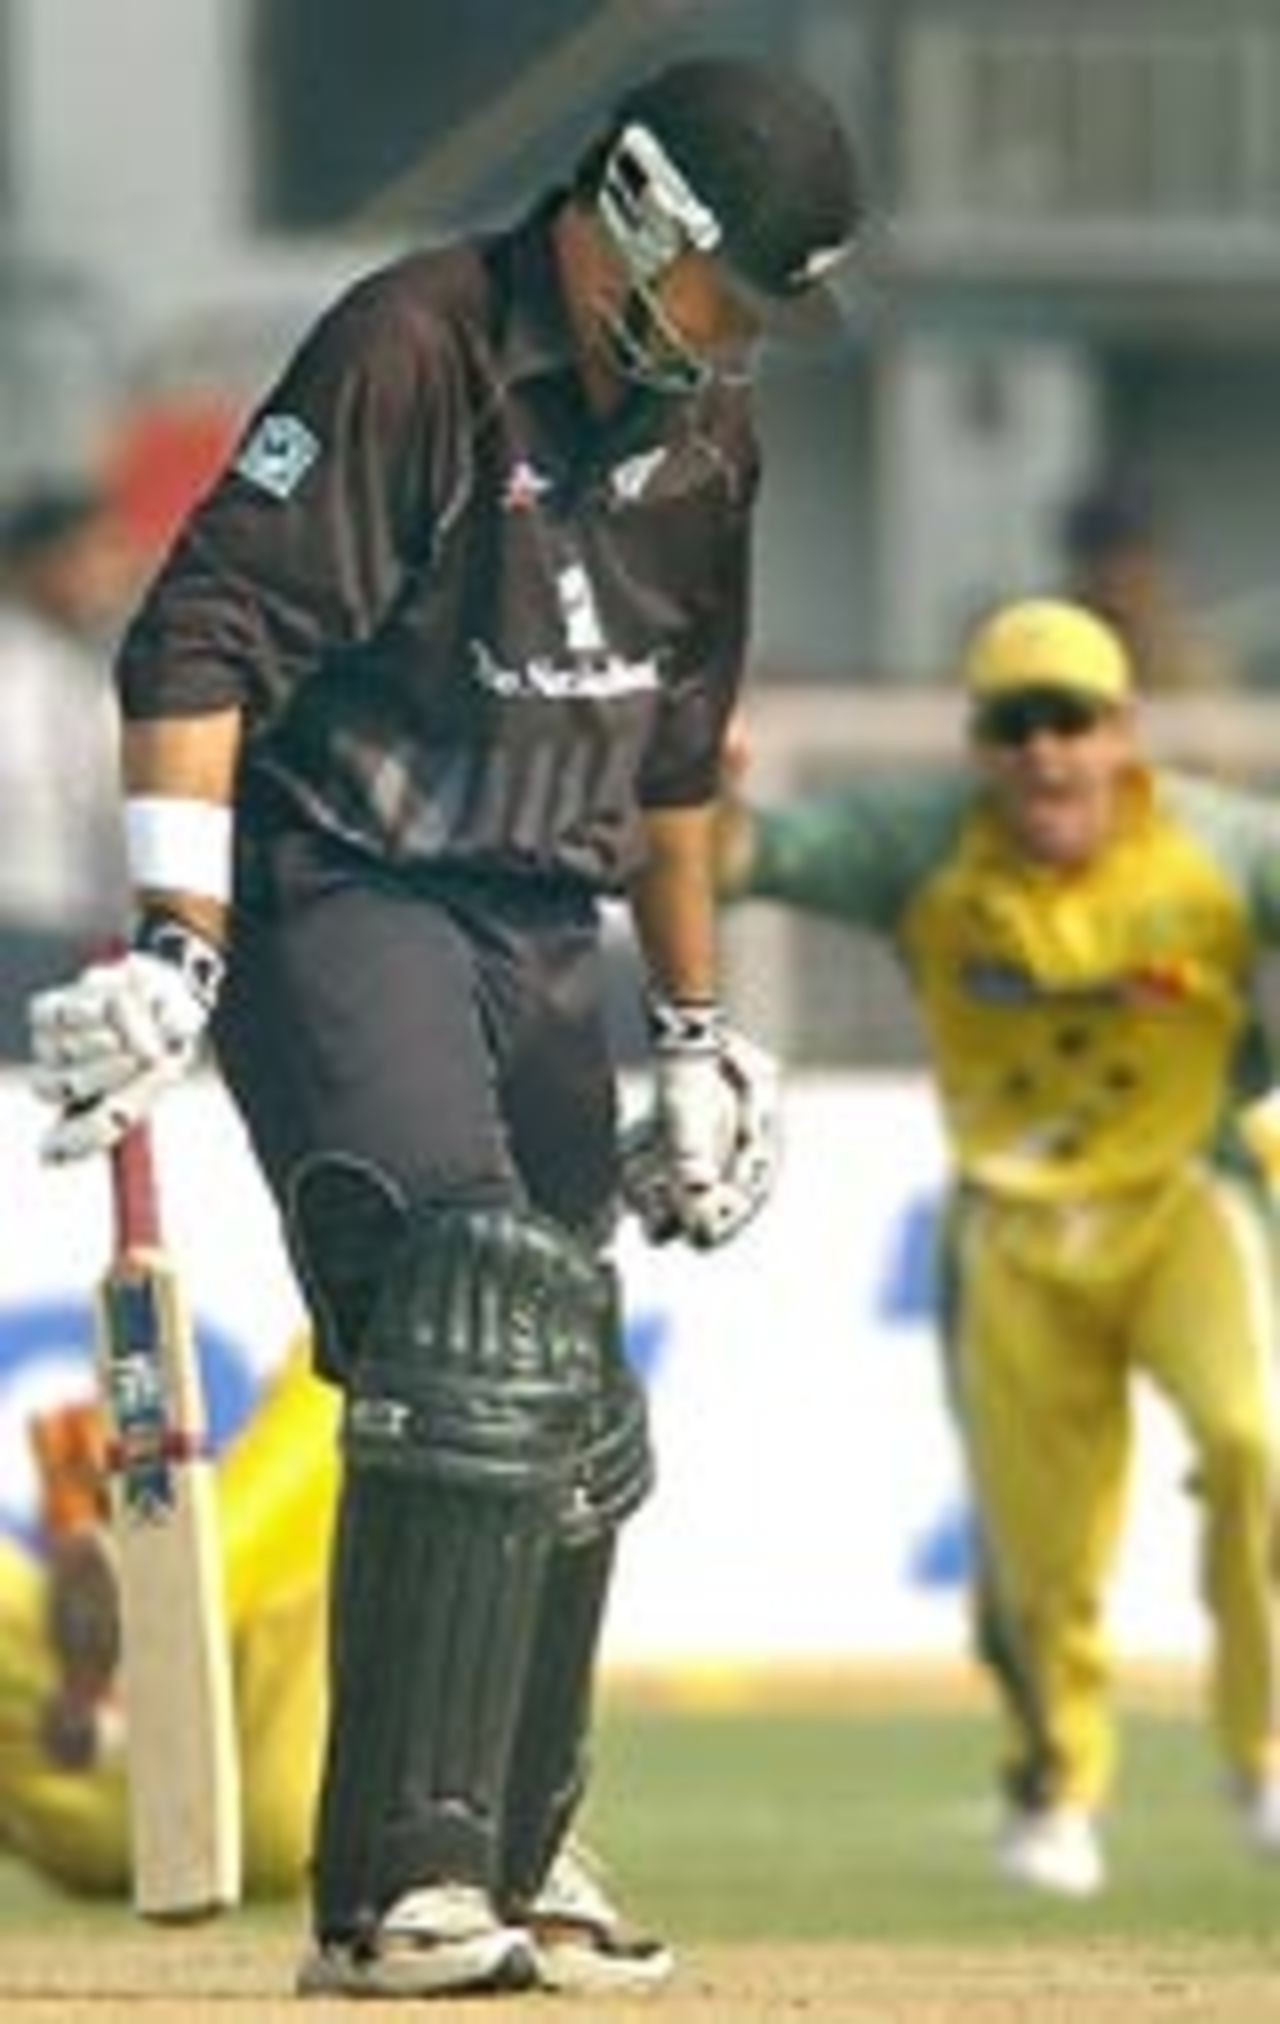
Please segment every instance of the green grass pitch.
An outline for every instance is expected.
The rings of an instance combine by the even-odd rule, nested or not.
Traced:
[[[1081,1936],[1138,1940],[1227,1939],[1258,1945],[1280,1965],[1280,1861],[1267,1865],[1246,1849],[1202,1725],[1190,1717],[1131,1712],[1122,1723],[1122,1773],[1107,1836],[1114,1886],[1093,1904],[1062,1903],[1011,1891],[991,1874],[993,1721],[979,1712],[840,1713],[827,1704],[818,1712],[695,1712],[620,1704],[606,1697],[596,1741],[596,1769],[586,1828],[628,1903],[645,1920],[694,1942],[751,1939],[991,1945]],[[118,1920],[123,1908],[76,1905],[43,1886],[17,1860],[0,1858],[0,1931]],[[266,1922],[297,1925],[297,1906],[253,1913]]]
[[[905,1943],[1021,1942],[1074,1935],[1270,1940],[1280,1964],[1280,1860],[1265,1862],[1246,1846],[1204,1729],[1196,1719],[1142,1713],[1121,1718],[1121,1773],[1106,1836],[1114,1885],[1092,1904],[1066,1903],[1012,1889],[993,1875],[991,1853],[997,1812],[992,1769],[998,1741],[994,1720],[979,1713],[833,1714],[619,1714],[602,1722],[588,1826],[645,1917],[697,1939],[866,1940]]]

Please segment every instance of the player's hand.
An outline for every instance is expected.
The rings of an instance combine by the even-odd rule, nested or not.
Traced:
[[[681,1238],[698,1248],[710,1248],[732,1238],[762,1208],[775,1182],[780,1149],[778,1076],[775,1062],[759,1048],[727,1027],[712,1009],[660,1007],[655,1012],[656,1099],[652,1112],[624,1132],[620,1150],[622,1195],[652,1243]]]
[[[145,922],[133,947],[118,957],[92,964],[70,983],[38,994],[30,1006],[34,1093],[58,1112],[40,1147],[43,1160],[58,1164],[108,1150],[150,1110],[162,1092],[185,1075],[195,1062],[221,981],[223,959],[211,943],[175,920],[157,917]]]

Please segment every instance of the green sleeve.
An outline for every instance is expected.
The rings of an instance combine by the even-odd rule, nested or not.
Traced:
[[[1161,775],[1162,784],[1183,819],[1217,861],[1242,896],[1256,940],[1270,944],[1280,943],[1280,800],[1193,776],[1168,773]]]
[[[974,795],[971,781],[959,775],[902,780],[860,782],[772,807],[753,810],[753,850],[751,867],[742,895],[769,899],[852,923],[892,933],[920,884],[949,852]]]

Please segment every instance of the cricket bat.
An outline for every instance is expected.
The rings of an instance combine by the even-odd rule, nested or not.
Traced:
[[[214,1473],[208,1445],[202,1383],[193,1333],[177,1272],[163,1241],[150,1133],[138,1124],[111,1151],[114,1251],[98,1290],[97,1364],[107,1421],[111,1517],[120,1578],[122,1675],[135,1910],[146,1919],[179,1922],[209,1917],[239,1901],[241,1881],[240,1787],[232,1674],[223,1600]]]

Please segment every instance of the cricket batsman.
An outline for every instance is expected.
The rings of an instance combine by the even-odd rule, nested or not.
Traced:
[[[668,65],[621,94],[577,159],[504,228],[414,250],[358,278],[307,330],[146,592],[116,655],[136,929],[128,949],[32,1003],[33,1086],[54,1114],[42,1149],[52,1162],[102,1155],[212,1048],[276,1207],[312,1324],[318,1370],[342,1392],[341,1466],[329,1619],[333,1658],[300,1995],[424,1999],[486,1989],[649,1988],[670,1971],[671,1953],[612,1926],[545,1916],[547,1888],[587,1783],[594,1683],[621,1534],[654,1477],[645,1395],[623,1352],[621,1288],[609,1248],[619,1189],[617,1082],[603,995],[602,909],[621,902],[643,959],[659,1157],[680,1238],[701,1250],[729,1241],[760,1204],[764,1162],[739,1172],[739,1150],[773,1085],[738,1045],[721,1004],[712,846],[722,735],[747,673],[755,512],[762,462],[749,385],[761,342],[840,328],[833,273],[852,256],[864,209],[860,171],[838,109],[806,78],[769,63],[709,57]]]

